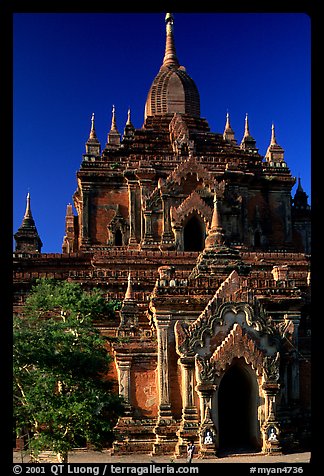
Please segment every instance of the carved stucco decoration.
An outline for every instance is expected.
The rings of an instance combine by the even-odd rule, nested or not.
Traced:
[[[166,181],[165,186],[168,187],[174,183],[181,184],[181,181],[186,179],[187,175],[196,175],[197,182],[200,180],[208,187],[212,190],[214,189],[216,182],[213,178],[209,171],[197,161],[195,157],[189,157],[189,158],[180,163],[169,176]]]
[[[224,303],[222,298],[217,297],[212,300],[203,313],[198,318],[195,322],[190,325],[177,320],[175,327],[175,331],[177,347],[177,350],[180,355],[195,355],[199,347],[201,348],[205,346],[206,337],[212,337],[216,332],[216,326],[225,326],[225,320],[224,318],[226,314],[237,316],[253,329],[257,324],[254,320],[254,315],[253,310],[249,304],[245,303]]]
[[[279,369],[280,359],[280,355],[278,351],[274,356],[265,356],[264,363],[264,379],[269,382],[278,382],[280,374]]]
[[[231,364],[234,357],[243,357],[247,363],[254,369],[257,375],[262,376],[265,382],[276,382],[279,378],[279,355],[278,351],[282,334],[257,299],[253,297],[250,303],[239,301],[241,297],[241,279],[235,269],[221,285],[204,310],[196,320],[190,324],[182,321],[177,321],[175,325],[175,332],[177,351],[179,355],[195,357],[198,379],[205,384],[215,384],[215,378],[219,378],[224,373],[227,366]],[[210,348],[210,339],[221,331],[226,336],[214,351]]]
[[[247,363],[254,369],[257,375],[262,375],[264,362],[267,357],[264,352],[257,347],[255,340],[251,338],[247,332],[244,332],[243,328],[236,322],[227,336],[217,348],[209,359],[204,358],[196,354],[196,367],[198,371],[198,377],[201,382],[208,383],[215,383],[215,379],[220,377],[225,371],[227,366],[230,365],[234,357],[240,358],[243,357]],[[270,362],[271,357],[268,358]]]
[[[236,321],[240,321],[243,326],[249,327],[251,332],[273,336],[276,332],[270,316],[264,311],[262,306],[257,299],[253,298],[250,303],[241,301],[241,279],[238,274],[234,269],[220,286],[213,297],[208,303],[206,307],[195,321],[190,324],[182,321],[177,321],[175,325],[175,331],[177,350],[180,355],[195,355],[198,348],[204,347],[207,336],[213,336],[216,332],[216,326],[222,326],[226,325],[224,317],[227,313],[232,315],[232,324]]]
[[[158,185],[156,186],[147,199],[146,204],[147,209],[157,205],[161,198],[161,195],[165,194],[169,194],[173,195],[176,191],[174,186],[180,187],[182,180],[186,180],[188,175],[196,175],[197,182],[202,181],[205,187],[207,187],[210,191],[214,191],[218,185],[216,180],[212,176],[205,167],[204,167],[197,161],[195,157],[191,156],[189,158],[181,162],[167,178],[163,181],[159,181]]]
[[[225,197],[225,193],[226,185],[225,180],[220,181],[222,182],[216,182],[214,187],[214,191],[218,199],[222,199]]]
[[[174,152],[176,153],[180,153],[182,148],[189,145],[189,130],[186,123],[183,119],[181,114],[175,113],[169,125],[170,137],[171,144]]]
[[[189,215],[195,211],[202,217],[206,225],[211,221],[213,211],[201,198],[196,191],[193,191],[177,208],[172,206],[170,210],[172,225],[175,226],[183,225],[184,221]]]

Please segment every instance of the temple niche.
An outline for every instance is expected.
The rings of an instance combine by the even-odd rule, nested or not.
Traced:
[[[100,287],[108,298],[123,302],[115,318],[100,324],[102,334],[118,338],[111,348],[116,389],[125,399],[125,412],[116,425],[112,452],[116,455],[126,453],[168,454],[183,458],[189,441],[194,441],[200,457],[209,458],[229,453],[260,452],[270,454],[309,447],[310,435],[310,207],[300,182],[294,199],[290,195],[295,182],[284,157],[284,150],[277,142],[273,124],[267,153],[262,156],[250,131],[250,120],[246,114],[242,141],[237,141],[227,112],[224,132],[211,132],[207,119],[201,118],[199,92],[194,81],[179,61],[175,46],[173,14],[165,16],[166,29],[165,54],[147,95],[143,125],[139,128],[134,127],[129,109],[123,134],[118,131],[116,121],[118,106],[113,106],[111,125],[103,149],[96,134],[94,113],[91,118],[90,132],[77,176],[77,184],[72,203],[67,206],[62,254],[41,254],[41,241],[31,214],[29,195],[22,226],[15,235],[14,271],[15,311],[19,312],[35,277],[50,276],[82,283],[85,289]]]

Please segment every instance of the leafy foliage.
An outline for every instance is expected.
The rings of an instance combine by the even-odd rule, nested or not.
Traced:
[[[26,302],[23,315],[14,317],[14,387],[16,430],[18,434],[28,431],[30,436],[29,449],[35,454],[46,449],[62,454],[85,441],[98,449],[105,443],[122,411],[122,400],[112,390],[112,385],[107,376],[111,358],[107,351],[107,341],[93,324],[93,319],[108,313],[113,313],[116,303],[108,303],[97,289],[90,293],[84,292],[81,286],[75,283],[41,280],[36,284]]]

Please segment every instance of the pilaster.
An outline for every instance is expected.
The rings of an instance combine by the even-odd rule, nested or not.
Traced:
[[[138,169],[136,169],[136,177],[138,181],[140,191],[141,213],[141,231],[140,235],[142,243],[146,241],[152,241],[152,231],[151,222],[146,224],[147,217],[147,213],[145,217],[146,207],[146,202],[147,198],[153,190],[154,186],[155,169],[151,167],[150,163],[144,160],[140,160],[140,165]],[[150,210],[150,219],[152,213]]]
[[[291,372],[292,372],[291,379],[291,384],[292,386],[291,391],[291,395],[292,399],[296,401],[299,400],[300,394],[300,379],[298,351],[299,344],[298,340],[298,332],[300,321],[300,313],[292,315],[289,315],[289,320],[291,320],[293,324],[294,328],[293,334],[292,338],[294,347],[294,358],[292,363]]]
[[[89,246],[91,242],[90,237],[90,221],[89,217],[90,205],[90,185],[83,185],[82,188],[82,217],[81,240],[81,248],[83,248]]]
[[[265,422],[262,427],[263,437],[263,446],[262,450],[269,454],[276,454],[281,453],[282,450],[280,442],[280,430],[279,423],[277,420],[276,403],[277,397],[279,390],[279,384],[274,382],[265,382],[262,387],[265,395],[265,416],[266,414]]]
[[[152,223],[152,211],[150,210],[144,210],[143,214],[144,220],[144,233],[142,243],[142,247],[149,247],[153,244]]]
[[[124,173],[128,183],[129,208],[129,222],[130,232],[128,246],[130,248],[137,248],[138,246],[136,235],[136,195],[137,181],[135,180],[132,172]]]
[[[160,248],[166,250],[174,247],[174,235],[172,231],[171,225],[170,208],[170,196],[167,194],[162,194],[161,199],[162,197],[163,220],[163,231],[161,239],[161,243]]]
[[[174,451],[177,440],[176,433],[176,423],[172,416],[170,397],[169,366],[168,343],[169,332],[171,323],[171,316],[161,315],[156,315],[155,318],[157,331],[158,349],[158,380],[159,402],[159,406],[157,423],[154,431],[156,435],[156,440],[153,446],[153,455],[169,453]]]
[[[204,458],[215,458],[217,455],[217,434],[216,429],[211,416],[211,409],[213,396],[216,391],[217,387],[216,385],[210,382],[201,383],[196,386],[196,389],[200,399],[200,409],[201,419],[199,433],[200,440],[199,451],[200,455]]]
[[[119,354],[116,360],[118,375],[119,390],[119,394],[123,397],[125,404],[124,403],[125,413],[125,417],[129,417],[131,413],[131,406],[130,383],[130,376],[132,360],[132,356],[128,355],[123,355]]]
[[[181,366],[182,384],[182,403],[183,407],[182,414],[182,420],[177,434],[179,439],[176,449],[176,456],[182,456],[186,454],[187,446],[190,441],[196,440],[199,428],[198,414],[197,409],[194,403],[194,381],[195,363],[194,356],[190,357],[182,357],[178,360]]]

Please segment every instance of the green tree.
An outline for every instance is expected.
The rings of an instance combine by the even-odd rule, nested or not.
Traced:
[[[112,434],[113,427],[122,411],[122,400],[112,389],[112,382],[106,378],[111,358],[107,350],[107,340],[94,325],[93,320],[113,315],[118,303],[107,301],[100,291],[96,289],[90,293],[85,292],[79,284],[49,280],[38,280],[27,299],[22,315],[14,317],[14,413],[17,436],[28,431],[29,439],[29,451],[35,459],[41,451],[50,450],[56,453],[59,461],[67,462],[68,451],[84,442],[99,450]]]

